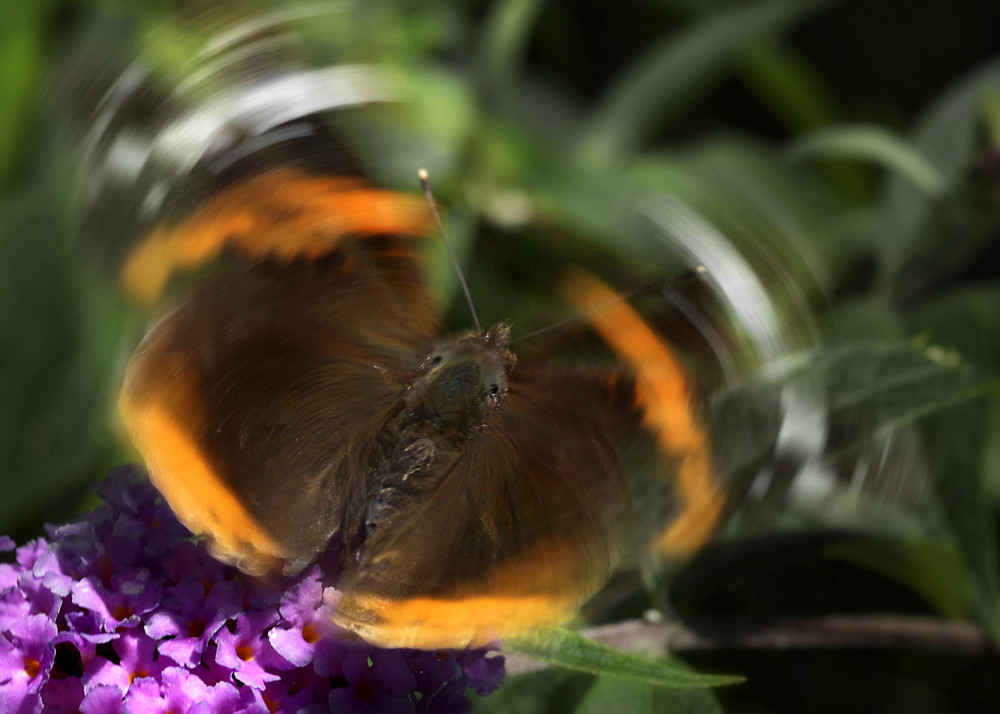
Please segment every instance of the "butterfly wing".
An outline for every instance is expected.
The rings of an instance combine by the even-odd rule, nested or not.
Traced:
[[[482,644],[541,625],[565,621],[604,583],[618,557],[628,497],[617,456],[608,438],[614,413],[607,407],[631,386],[618,377],[521,364],[513,371],[506,400],[481,431],[467,441],[455,465],[421,498],[406,500],[370,537],[358,562],[348,565],[338,585],[344,594],[335,619],[378,645],[427,648]]]
[[[427,206],[416,197],[391,191],[375,189],[355,177],[311,175],[295,169],[277,168],[237,182],[208,200],[184,220],[159,226],[135,245],[122,266],[120,280],[126,292],[141,303],[152,304],[160,297],[173,273],[203,265],[228,250],[254,260],[312,260],[328,254],[348,237],[394,235],[422,236],[427,234],[430,224]]]
[[[435,332],[407,242],[386,239],[355,240],[321,261],[269,262],[219,275],[200,286],[151,330],[133,356],[121,394],[120,410],[135,444],[145,458],[152,478],[182,522],[194,531],[209,534],[217,555],[249,572],[263,572],[282,562],[286,570],[297,570],[313,559],[334,531],[363,511],[365,467],[375,436],[397,404],[401,377],[411,373],[423,358]]]
[[[648,545],[655,558],[670,559],[691,556],[713,536],[722,521],[727,504],[726,490],[721,481],[708,431],[697,406],[695,385],[666,343],[632,307],[610,288],[593,276],[580,270],[568,275],[562,286],[563,294],[579,308],[603,340],[622,362],[634,380],[631,397],[634,426],[651,437],[658,467],[654,470],[659,477],[672,476],[671,488],[676,506],[660,526]]]

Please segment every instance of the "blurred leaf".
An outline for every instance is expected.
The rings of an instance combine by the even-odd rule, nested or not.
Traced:
[[[764,36],[780,33],[821,5],[824,0],[762,0],[754,3],[737,3],[706,15],[660,42],[617,79],[594,110],[579,139],[579,155],[588,163],[603,165],[638,148],[656,131],[697,98],[703,95],[733,67],[739,54],[749,42]]]
[[[685,621],[708,617],[745,615],[754,618],[789,618],[813,616],[823,612],[837,611],[845,607],[844,595],[851,601],[861,588],[861,599],[882,611],[891,605],[897,594],[871,589],[872,581],[879,580],[868,569],[852,568],[851,578],[858,586],[842,580],[845,590],[834,591],[834,582],[824,576],[816,577],[818,571],[848,573],[841,561],[828,555],[843,543],[869,543],[877,548],[882,538],[866,538],[855,532],[818,529],[814,527],[804,532],[769,529],[762,534],[748,534],[715,541],[694,557],[677,576],[671,586],[671,604]],[[727,689],[720,696],[728,695],[735,690]]]
[[[672,714],[721,714],[721,709],[711,689],[681,689],[656,686],[642,681],[611,676],[593,675],[575,671],[556,668],[547,668],[542,670],[508,677],[499,690],[483,698],[475,698],[473,711],[479,714],[583,714],[611,712],[626,714],[665,712]]]
[[[505,640],[505,648],[512,652],[570,669],[602,675],[627,678],[660,686],[685,688],[718,686],[740,682],[742,678],[725,675],[705,675],[691,672],[678,663],[669,663],[665,660],[624,653],[595,642],[579,634],[560,628],[544,628],[526,636]]]
[[[717,136],[694,144],[682,152],[640,160],[631,174],[647,189],[670,192],[713,224],[740,250],[758,272],[772,279],[770,285],[808,292],[822,286],[856,262],[865,247],[848,232],[853,215],[848,204],[826,184],[807,172],[790,171],[786,163],[768,147],[745,139],[726,136]]]
[[[836,116],[829,93],[819,75],[810,64],[804,54],[776,41],[759,40],[750,44],[741,56],[741,70],[748,87],[788,130],[796,132],[814,129],[834,122]],[[865,196],[867,189],[865,178],[856,167],[841,160],[825,164],[824,170],[842,189],[846,195],[855,198]]]
[[[824,158],[836,158],[855,159],[878,164],[906,180],[929,197],[937,196],[945,189],[945,180],[916,147],[882,127],[871,125],[855,125],[834,127],[809,134],[796,141],[789,150],[789,157],[793,160]]]
[[[679,12],[692,13],[698,13],[713,10],[725,4],[728,0],[648,0],[651,2],[670,8]]]
[[[68,507],[67,498],[89,480],[98,479],[117,453],[105,427],[111,410],[111,384],[118,376],[118,346],[125,320],[106,289],[102,290],[70,254],[65,236],[66,184],[56,181],[57,190],[25,189],[0,204],[0,265],[5,267],[0,294],[0,472],[4,497],[0,501],[0,530],[12,528],[37,515],[41,509],[59,504]]]
[[[1000,632],[1000,615],[997,610],[996,547],[984,470],[990,407],[997,402],[995,395],[989,401],[982,397],[996,394],[996,376],[972,365],[994,368],[1000,349],[996,339],[996,289],[961,290],[918,305],[908,316],[910,330],[943,346],[905,352],[903,347],[875,346],[869,361],[857,347],[849,348],[856,353],[845,362],[838,392],[848,396],[853,408],[876,409],[881,419],[909,422],[919,418],[940,507],[956,539],[974,585],[974,601],[978,615],[995,636]],[[881,385],[875,389],[864,389],[864,382]],[[868,376],[858,380],[868,370]]]
[[[782,381],[798,375],[809,375],[826,382],[829,399],[828,407],[831,412],[844,412],[854,410],[866,415],[874,415],[883,428],[911,423],[926,416],[987,395],[996,393],[1000,384],[997,380],[934,349],[922,351],[902,341],[852,343],[800,353],[778,367],[773,374]]]
[[[649,275],[668,275],[686,266],[687,256],[675,245],[673,251],[666,250],[663,232],[649,217],[650,208],[662,200],[680,201],[722,233],[731,249],[767,278],[776,290],[787,288],[809,294],[851,265],[866,246],[854,238],[867,237],[847,230],[853,217],[846,204],[812,175],[790,172],[786,163],[772,151],[751,141],[722,136],[691,145],[682,151],[643,156],[630,169],[591,171],[577,167],[556,166],[525,179],[541,214],[645,270]]]
[[[347,136],[374,180],[382,185],[409,191],[419,191],[416,171],[421,168],[428,170],[436,192],[458,180],[458,173],[465,148],[479,121],[475,105],[462,76],[453,73],[427,68],[415,72],[405,69],[394,69],[394,78],[405,94],[402,103],[361,110],[349,120],[337,121],[337,130]]]
[[[5,3],[0,11],[0,66],[3,70],[0,74],[0,126],[0,185],[5,185],[14,172],[17,161],[25,147],[25,133],[32,128],[31,118],[36,111],[44,74],[48,61],[45,44],[46,22],[50,4],[44,0],[30,3]]]
[[[603,714],[607,712],[633,712],[637,714],[668,712],[672,714],[721,714],[722,710],[712,692],[706,689],[686,690],[657,687],[649,683],[606,676],[598,676],[575,710],[579,714]]]
[[[987,65],[949,91],[928,110],[913,133],[912,144],[929,162],[944,182],[946,191],[939,195],[930,195],[915,186],[910,178],[895,173],[890,177],[882,205],[882,219],[877,238],[882,260],[880,268],[881,279],[895,296],[908,297],[937,278],[951,274],[965,265],[992,233],[999,220],[995,207],[983,216],[978,194],[988,192],[989,186],[977,187],[973,173],[981,153],[980,141],[989,93],[1000,92],[1000,59]]]
[[[654,714],[656,710],[654,706],[654,687],[649,683],[633,680],[623,680],[611,677],[597,676],[576,709],[577,714],[603,714],[608,711],[631,712],[635,714]]]
[[[1000,286],[993,284],[963,287],[938,295],[914,305],[905,315],[910,331],[922,338],[956,351],[964,361],[1000,377]],[[994,400],[990,412],[990,425],[985,430],[985,442],[983,446],[982,479],[993,503],[1000,501],[1000,402]]]
[[[783,120],[788,129],[799,131],[814,128],[833,122],[835,115],[820,79],[803,57],[792,49],[772,41],[758,41],[750,43],[742,55],[742,70],[750,86],[778,118]]]
[[[984,481],[983,485],[988,494],[990,503],[994,504],[994,509],[1000,501],[1000,400],[993,400],[989,414],[983,451],[982,471]]]
[[[846,343],[870,342],[889,340],[902,340],[906,333],[903,319],[884,298],[875,296],[866,295],[858,297],[845,299],[833,306],[826,318],[824,327],[825,343],[829,345],[842,345]]]
[[[541,0],[500,0],[493,4],[489,15],[486,20],[478,43],[479,49],[478,65],[482,78],[482,83],[488,95],[493,96],[506,90],[525,50],[531,30],[544,4]]]
[[[865,567],[899,582],[916,592],[934,606],[941,615],[951,618],[959,618],[967,615],[972,597],[970,583],[961,561],[954,548],[940,542],[926,541],[874,541],[869,539],[838,542],[827,548],[824,555]]]
[[[920,339],[958,352],[962,361],[1000,377],[1000,286],[992,283],[978,286],[967,286],[935,295],[912,306],[904,315],[909,331]]]
[[[1000,589],[996,567],[998,552],[992,507],[997,479],[995,455],[997,448],[996,415],[1000,409],[1000,399],[994,394],[988,399],[981,399],[927,420],[922,426],[939,499],[974,581],[977,611],[995,639],[1000,638]],[[906,315],[910,331],[944,346],[966,363],[978,365],[983,372],[997,377],[1000,370],[1000,286],[988,285],[957,289],[917,304]]]
[[[998,551],[992,509],[986,495],[986,486],[982,475],[983,449],[990,412],[998,400],[994,397],[990,399],[980,399],[945,412],[930,415],[921,425],[940,503],[947,519],[974,584],[974,604],[977,615],[994,640],[1000,643],[1000,585],[997,573]]]
[[[547,668],[542,670],[507,677],[498,690],[485,697],[474,697],[473,711],[480,714],[571,714],[578,698],[577,693],[586,690],[590,676],[585,674],[568,670]]]
[[[497,691],[485,697],[473,699],[473,711],[479,714],[579,714],[613,712],[617,714],[638,714],[658,712],[668,712],[672,714],[721,714],[721,709],[712,691],[708,689],[681,689],[658,687],[641,681],[589,674],[556,668],[547,669],[508,677]]]

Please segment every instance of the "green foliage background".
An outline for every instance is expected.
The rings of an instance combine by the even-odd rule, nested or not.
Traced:
[[[678,616],[794,617],[834,612],[894,612],[969,619],[1000,638],[996,505],[1000,489],[1000,243],[997,231],[1000,212],[1000,6],[987,2],[760,0],[630,0],[618,3],[564,0],[439,1],[344,4],[352,24],[333,19],[311,27],[306,44],[321,57],[334,45],[343,56],[390,62],[404,73],[412,93],[410,110],[353,130],[369,169],[387,185],[410,185],[413,166],[429,167],[469,273],[485,321],[529,313],[547,300],[548,264],[570,261],[602,265],[633,285],[671,273],[639,215],[638,194],[680,199],[740,244],[797,245],[813,257],[797,269],[826,346],[803,369],[822,372],[837,394],[895,424],[915,424],[921,471],[929,474],[932,507],[917,529],[891,539],[787,531],[775,541],[733,541],[714,547],[680,574],[672,591]],[[81,47],[92,57],[140,55],[164,67],[183,60],[200,39],[190,3],[43,0],[0,8],[0,514],[0,530],[23,540],[89,506],[86,486],[129,455],[112,426],[113,390],[141,323],[89,258],[74,247],[73,205],[78,155],[68,126],[75,109],[65,98],[91,81],[68,70]],[[479,704],[486,710],[644,711],[783,711],[994,712],[1000,697],[995,657],[891,650],[748,653],[737,649],[688,658],[696,668],[749,675],[747,685],[691,695],[579,674],[537,673]],[[442,269],[435,284],[449,294],[454,280]]]

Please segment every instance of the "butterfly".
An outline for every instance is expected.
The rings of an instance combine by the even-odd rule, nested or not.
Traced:
[[[340,557],[338,624],[379,646],[430,648],[478,645],[568,619],[606,582],[626,546],[631,501],[616,443],[638,430],[647,435],[665,470],[676,474],[677,514],[653,545],[659,552],[691,552],[714,532],[726,503],[716,478],[706,431],[698,419],[690,380],[665,342],[626,301],[594,277],[580,272],[566,279],[563,292],[620,360],[616,367],[556,364],[537,354],[514,355],[510,321],[452,336],[441,336],[438,317],[420,269],[421,237],[430,234],[429,213],[418,197],[375,189],[360,179],[279,167],[235,182],[181,220],[154,229],[130,251],[120,277],[127,290],[146,303],[156,302],[174,273],[224,255],[228,266],[203,278],[153,325],[131,357],[120,396],[120,413],[153,481],[185,526],[209,539],[213,554],[251,574],[297,572],[332,547]]]

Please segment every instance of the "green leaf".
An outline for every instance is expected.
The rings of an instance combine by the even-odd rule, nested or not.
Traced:
[[[931,415],[921,425],[938,498],[974,585],[973,608],[995,642],[1000,640],[1000,586],[997,571],[998,550],[993,515],[982,473],[983,448],[991,409],[996,407],[996,397],[990,400],[980,399],[949,411]]]
[[[637,680],[626,680],[612,677],[598,676],[575,710],[577,714],[601,714],[611,711],[630,712],[634,714],[654,714],[654,688],[651,684]]]
[[[721,714],[722,710],[712,692],[707,689],[684,689],[657,687],[646,682],[607,676],[597,676],[575,710],[576,714],[603,714],[607,712],[628,712],[634,714],[654,714],[658,712],[669,712],[673,714]]]
[[[876,424],[875,433],[887,433],[901,426],[918,422],[924,441],[923,447],[939,504],[949,528],[953,534],[973,584],[973,607],[994,638],[1000,636],[1000,611],[997,606],[1000,589],[996,572],[997,549],[989,504],[980,470],[989,406],[1000,394],[997,378],[961,361],[957,352],[931,347],[922,349],[897,341],[844,344],[799,357],[799,362],[780,379],[794,374],[815,376],[826,382],[830,417],[857,415]]]
[[[722,711],[711,689],[681,689],[661,687],[637,680],[610,676],[596,676],[581,672],[555,668],[547,668],[543,670],[508,677],[497,691],[484,697],[473,696],[473,711],[477,714],[580,714],[612,712],[627,714],[666,712],[673,714],[721,714]]]
[[[1000,384],[995,378],[961,362],[956,355],[934,347],[920,349],[901,341],[852,343],[800,353],[774,368],[771,377],[785,380],[799,376],[810,376],[824,381],[829,395],[828,409],[833,413],[853,410],[875,417],[882,428],[912,423],[926,416],[998,391]]]
[[[1000,92],[1000,59],[987,65],[946,94],[930,108],[912,135],[912,144],[945,182],[944,194],[930,195],[915,186],[910,178],[895,173],[890,179],[882,203],[881,224],[876,234],[881,256],[880,279],[888,291],[900,298],[913,295],[935,279],[952,274],[965,267],[992,235],[998,223],[995,210],[990,209],[989,182],[974,175],[982,147],[980,142],[992,97]]]
[[[548,668],[544,670],[509,676],[503,682],[498,690],[484,697],[473,696],[473,711],[477,714],[559,714],[572,712],[581,692],[585,692],[591,679],[589,675],[568,670]]]
[[[365,168],[379,184],[408,191],[419,189],[415,173],[420,167],[428,170],[436,193],[454,180],[464,149],[477,121],[476,107],[461,77],[449,72],[424,69],[420,73],[404,68],[395,68],[391,74],[393,83],[401,88],[404,102],[386,112],[384,107],[358,111],[356,116],[339,118],[336,128],[350,139],[350,144],[364,161]]]
[[[912,306],[904,315],[910,334],[915,334],[925,340],[956,352],[964,363],[975,365],[981,369],[1000,377],[1000,286],[995,283],[962,287],[935,295]]]
[[[7,3],[0,15],[0,68],[0,103],[4,108],[0,113],[0,185],[4,184],[13,173],[18,159],[25,146],[25,134],[32,129],[31,118],[35,111],[48,58],[45,53],[44,30],[50,3],[41,0],[33,3]]]
[[[1000,400],[994,400],[988,418],[985,441],[983,448],[982,473],[984,482],[983,486],[987,493],[990,501],[996,507],[1000,500]]]
[[[107,430],[108,416],[113,412],[112,388],[121,368],[119,347],[126,330],[126,318],[108,286],[100,284],[71,253],[66,238],[68,183],[51,171],[46,174],[51,186],[25,188],[0,203],[0,295],[0,446],[0,532],[37,527],[31,520],[47,507],[50,516],[71,517],[76,495],[87,482],[98,479],[120,456]]]
[[[765,0],[749,4],[739,3],[706,15],[679,32],[667,37],[638,60],[613,85],[594,110],[579,139],[579,154],[587,162],[602,165],[641,146],[656,130],[705,93],[732,69],[740,53],[751,41],[780,33],[821,5],[821,0]]]
[[[945,179],[917,147],[882,127],[871,125],[855,125],[834,127],[809,134],[795,142],[789,150],[789,157],[794,160],[821,158],[842,158],[866,161],[879,165],[908,181],[916,188],[929,197],[935,197],[944,191]]]
[[[1000,399],[994,394],[990,398],[974,401],[954,410],[934,416],[921,424],[938,498],[947,521],[955,537],[974,583],[974,607],[995,638],[1000,638],[1000,586],[996,571],[998,551],[992,506],[997,489],[998,415],[1000,411]],[[984,374],[1000,375],[1000,286],[988,285],[957,289],[915,305],[906,315],[910,330],[943,345],[966,364],[976,364]]]
[[[783,283],[797,291],[809,292],[818,278],[837,275],[858,259],[860,251],[868,249],[849,233],[854,216],[849,204],[830,190],[828,185],[806,172],[790,171],[787,163],[768,147],[742,138],[719,136],[696,144],[686,151],[644,158],[630,171],[630,176],[648,192],[642,195],[648,207],[651,192],[669,194],[691,207],[723,233],[728,241],[758,270],[779,270],[784,276]]]
[[[818,75],[802,55],[797,53],[791,48],[768,41],[755,41],[742,54],[742,71],[750,88],[789,129],[798,131],[814,128],[831,123],[835,116],[828,96]]]
[[[941,615],[951,618],[959,618],[967,615],[972,597],[971,584],[961,560],[953,547],[944,543],[932,541],[893,541],[861,539],[840,542],[826,548],[824,555],[864,567],[900,582],[920,595],[933,605]]]
[[[485,23],[479,44],[479,68],[482,75],[482,81],[488,93],[492,95],[505,91],[523,54],[532,28],[543,6],[542,0],[504,0],[493,4],[492,9]]]
[[[779,284],[807,294],[814,292],[817,278],[838,275],[869,247],[855,238],[852,226],[855,218],[847,204],[814,176],[789,171],[787,163],[770,149],[751,141],[723,136],[700,142],[682,151],[643,156],[626,170],[557,166],[529,177],[528,187],[542,215],[554,222],[559,222],[585,240],[592,240],[655,279],[687,266],[688,257],[650,218],[650,208],[662,200],[684,204],[722,233],[731,250],[756,267],[778,270],[786,279]]]
[[[836,304],[826,318],[824,326],[824,342],[828,345],[839,345],[862,342],[871,342],[890,339],[901,340],[905,337],[905,328],[902,317],[885,299],[875,296],[865,295],[860,297],[842,300]]]
[[[597,674],[628,678],[660,686],[684,688],[721,686],[740,682],[742,678],[734,676],[698,674],[685,669],[680,663],[620,652],[563,628],[543,628],[531,634],[505,641],[505,648],[512,652],[570,669]]]

